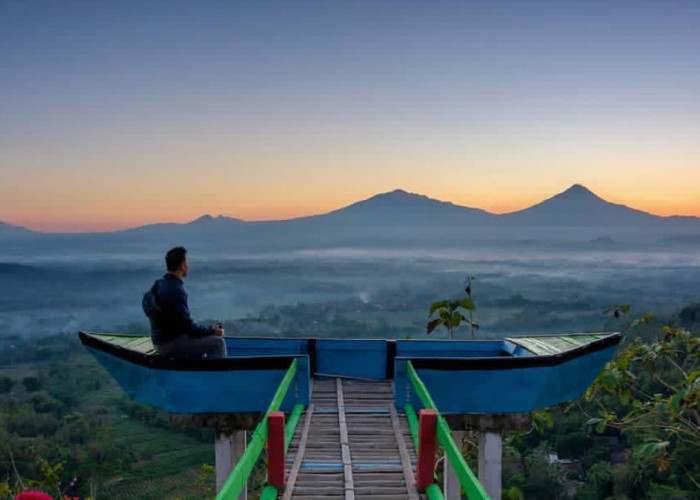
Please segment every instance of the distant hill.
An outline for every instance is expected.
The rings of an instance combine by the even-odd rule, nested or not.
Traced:
[[[413,247],[418,246],[462,246],[484,241],[495,243],[507,241],[534,244],[545,241],[568,241],[603,247],[629,240],[630,235],[643,242],[658,242],[665,238],[679,236],[694,241],[700,234],[700,217],[662,217],[604,200],[582,185],[576,184],[561,193],[523,210],[497,215],[481,209],[457,205],[399,189],[380,194],[324,214],[286,220],[251,222],[229,217],[206,215],[187,223],[169,223],[153,224],[114,232],[71,234],[53,234],[33,232],[23,228],[0,223],[0,240],[19,242],[30,237],[55,251],[70,252],[76,249],[114,253],[118,248],[124,251],[160,250],[175,245],[225,251],[267,251],[297,248],[313,248],[351,246]]]
[[[599,197],[582,185],[576,184],[565,191],[523,210],[501,215],[503,222],[508,225],[517,226],[604,226],[624,227],[657,226],[661,225],[690,227],[694,225],[700,229],[700,220],[696,217],[662,217],[628,207],[624,205],[611,203]]]
[[[8,237],[27,236],[33,233],[33,232],[23,227],[9,224],[4,222],[0,221],[0,237]]]
[[[162,223],[152,224],[124,230],[117,232],[126,235],[142,235],[146,234],[153,235],[162,236],[174,234],[176,235],[185,232],[192,234],[198,234],[202,236],[210,234],[212,235],[234,229],[246,224],[243,220],[220,215],[216,217],[207,214],[202,216],[197,219],[187,223]]]
[[[497,216],[484,210],[459,205],[430,198],[421,194],[410,193],[400,189],[380,194],[325,214],[295,219],[286,222],[302,221],[306,222],[366,226],[393,226],[397,225],[420,226],[444,226],[487,225],[493,223]]]

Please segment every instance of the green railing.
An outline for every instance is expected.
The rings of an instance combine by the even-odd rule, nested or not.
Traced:
[[[466,463],[459,449],[452,438],[451,431],[446,421],[439,412],[427,389],[414,368],[411,362],[407,361],[407,373],[413,389],[425,408],[436,410],[437,415],[436,432],[438,441],[442,446],[457,477],[469,500],[491,500],[481,484]],[[404,406],[416,450],[418,450],[418,418],[413,406],[409,403]],[[435,482],[426,489],[426,494],[430,500],[441,500],[444,496]]]
[[[271,402],[263,419],[257,427],[248,443],[245,451],[216,498],[216,500],[237,500],[243,490],[259,456],[266,443],[268,435],[268,414],[279,409],[298,370],[298,362],[294,359],[278,388]],[[291,443],[294,432],[304,408],[303,404],[297,404],[293,409],[285,426],[285,452]],[[278,489],[269,485],[264,488],[261,500],[269,500],[277,497]]]

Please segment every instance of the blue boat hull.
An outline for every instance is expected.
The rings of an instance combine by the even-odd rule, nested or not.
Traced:
[[[620,334],[611,334],[597,341],[550,355],[538,355],[506,340],[478,341],[444,341],[226,338],[229,358],[222,360],[174,360],[117,346],[101,339],[99,334],[80,333],[81,341],[132,399],[175,413],[237,413],[264,412],[293,360],[297,359],[299,369],[292,387],[281,408],[287,412],[297,403],[308,405],[310,398],[310,378],[334,376],[376,380],[395,379],[395,403],[400,409],[409,401],[420,407],[415,395],[407,395],[406,364],[410,359],[442,414],[514,413],[526,412],[576,399],[584,392],[613,354],[620,339]]]
[[[281,406],[282,411],[288,412],[298,403],[308,406],[310,398],[310,377],[308,356],[282,357],[274,360],[281,361],[276,367],[264,367],[264,363],[253,369],[246,369],[255,358],[245,358],[245,366],[238,366],[237,359],[227,359],[214,370],[202,369],[202,363],[178,362],[179,367],[146,366],[94,347],[87,348],[133,400],[163,409],[170,413],[198,414],[203,413],[252,413],[265,412],[286,373],[292,359],[297,359],[298,370],[291,387]],[[263,363],[270,358],[257,358]]]
[[[467,366],[460,368],[456,366],[446,369],[417,368],[417,372],[442,414],[493,414],[531,412],[538,409],[577,399],[584,393],[617,349],[615,345],[550,366],[530,366],[499,369],[471,369]],[[408,401],[416,407],[422,407],[415,393],[409,391],[410,397],[406,397],[408,385],[405,359],[396,359],[395,402],[398,408],[402,408]]]

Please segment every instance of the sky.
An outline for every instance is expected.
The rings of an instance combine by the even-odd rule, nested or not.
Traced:
[[[580,182],[607,200],[662,215],[700,215],[700,1],[563,1],[393,0],[122,1],[117,2],[2,0],[0,4],[0,221],[45,231],[111,230],[164,221],[186,222],[206,213],[259,221],[323,213],[396,188],[498,213],[522,209]]]

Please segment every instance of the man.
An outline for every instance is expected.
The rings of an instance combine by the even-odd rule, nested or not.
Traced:
[[[153,284],[152,288],[144,295],[142,303],[144,311],[149,318],[151,325],[151,337],[156,351],[165,357],[196,359],[200,358],[213,359],[226,358],[226,346],[223,339],[224,331],[221,325],[209,327],[196,324],[190,316],[188,305],[188,296],[184,289],[183,279],[188,273],[187,250],[183,247],[176,247],[167,252],[165,259],[166,261],[167,273]]]

